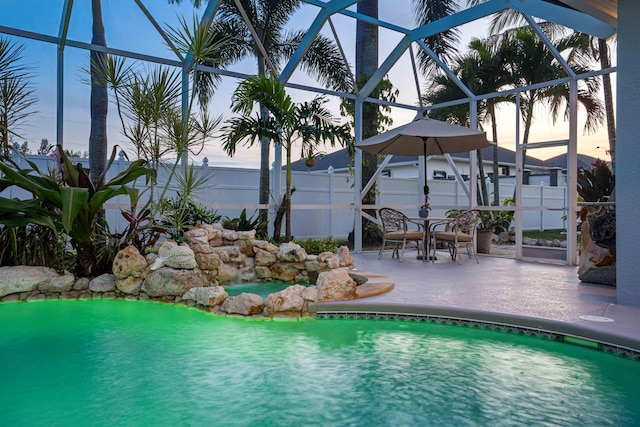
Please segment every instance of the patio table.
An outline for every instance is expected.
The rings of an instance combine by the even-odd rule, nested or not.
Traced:
[[[455,217],[414,217],[408,217],[411,221],[416,222],[423,221],[423,256],[418,255],[418,259],[422,258],[423,262],[432,258],[428,255],[430,252],[431,232],[430,227],[431,224],[438,224],[452,222],[455,220]]]

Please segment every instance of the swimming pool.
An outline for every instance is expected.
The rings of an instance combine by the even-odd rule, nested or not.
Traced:
[[[0,304],[0,425],[14,426],[161,425],[287,426],[310,425],[334,426],[513,425],[640,425],[640,363],[586,348],[502,332],[408,321],[342,320],[318,320],[278,321],[220,317],[186,307],[148,302],[113,300],[52,300],[39,302]]]

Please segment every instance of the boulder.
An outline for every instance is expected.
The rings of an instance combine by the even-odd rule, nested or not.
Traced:
[[[349,271],[349,277],[356,282],[356,286],[360,286],[368,281],[368,278],[352,271]]]
[[[266,250],[255,247],[255,264],[259,266],[270,266],[274,264],[277,260],[276,255]]]
[[[336,255],[337,255],[339,259],[339,263],[340,267],[353,267],[354,263],[354,259],[353,258],[350,254],[349,250],[347,246],[342,246],[337,250]]]
[[[305,288],[306,289],[302,292],[302,296],[304,300],[308,301],[312,301],[314,302],[318,300],[318,293],[317,286],[309,286]]]
[[[69,272],[65,272],[64,275],[57,275],[46,280],[38,285],[38,290],[44,293],[59,293],[66,292],[70,291],[73,287],[75,280],[74,275]]]
[[[271,315],[277,313],[282,313],[289,312],[300,313],[304,311],[306,307],[305,300],[303,294],[306,288],[300,285],[293,285],[279,292],[270,294],[267,298],[267,301],[264,310],[266,314]]]
[[[208,285],[207,276],[197,269],[192,270],[178,269],[164,267],[152,272],[146,277],[141,290],[151,297],[176,296],[182,296],[188,289],[196,287],[204,287]]]
[[[184,241],[186,242],[191,246],[199,244],[204,244],[208,246],[209,236],[207,230],[200,227],[194,227],[189,230],[183,233]]]
[[[228,298],[224,301],[220,307],[220,311],[230,314],[237,314],[247,316],[258,314],[262,312],[264,305],[264,300],[260,295],[249,293],[242,293],[240,295]]]
[[[119,251],[114,260],[112,266],[112,271],[115,276],[120,279],[123,279],[129,276],[140,277],[144,277],[148,264],[145,258],[139,252],[136,247],[130,245]]]
[[[234,260],[241,259],[242,255],[239,248],[235,246],[220,246],[213,248],[215,254],[217,254],[221,261],[225,263],[233,262]]]
[[[56,271],[47,267],[13,266],[15,267],[4,266],[0,268],[0,297],[14,293],[25,292],[29,292],[37,289],[38,285],[58,275]]]
[[[305,268],[308,272],[317,272],[321,270],[321,265],[319,261],[318,260],[318,256],[316,255],[308,255],[304,262]]]
[[[240,239],[235,242],[234,241],[234,246],[238,247],[240,252],[245,256],[248,257],[254,257],[255,253],[253,245],[251,240],[240,240]]]
[[[299,273],[300,273],[301,269],[296,267],[295,264],[278,262],[271,266],[272,275],[276,279],[281,280],[287,282],[292,282]]]
[[[223,241],[232,242],[238,240],[238,235],[237,231],[233,230],[224,229],[221,233],[221,238],[222,236]]]
[[[256,278],[260,280],[266,280],[271,279],[273,278],[273,274],[271,270],[268,266],[256,266],[255,269]]]
[[[285,262],[303,262],[306,258],[307,255],[303,248],[297,244],[292,242],[288,242],[281,245],[278,250],[277,257],[278,261]]]
[[[249,265],[244,267],[237,269],[237,276],[240,281],[245,282],[255,282],[256,278],[255,268],[253,266]]]
[[[256,230],[249,230],[247,231],[238,231],[237,234],[237,239],[240,240],[251,240],[255,239],[256,234]]]
[[[228,295],[222,286],[215,286],[213,287],[198,287],[189,289],[182,297],[183,300],[192,301],[199,305],[208,307],[217,306],[223,303],[228,297]]]
[[[218,254],[213,252],[211,253],[201,253],[195,252],[195,259],[198,266],[201,270],[213,271],[218,269],[221,262],[220,258]]]
[[[317,258],[320,263],[326,263],[327,260],[333,257],[334,257],[335,254],[332,252],[327,251],[320,253]]]
[[[238,271],[234,265],[229,264],[221,263],[218,269],[218,280],[220,284],[228,284],[233,282],[237,279],[238,275]]]
[[[78,278],[75,282],[72,288],[74,290],[82,291],[84,290],[88,290],[89,288],[90,279],[85,277],[81,278]]]
[[[356,282],[350,277],[347,269],[341,268],[320,273],[316,282],[318,290],[318,298],[320,301],[341,300],[347,300],[354,299],[356,294]]]
[[[160,244],[158,251],[158,256],[166,259],[167,256],[170,250],[178,246],[178,243],[174,241],[170,240],[166,240]]]
[[[210,246],[215,247],[223,245],[222,233],[221,229],[212,228],[208,228],[207,230],[208,234],[208,242]]]
[[[335,255],[334,255],[327,259],[326,260],[326,265],[328,269],[336,269],[341,267],[341,261],[339,256]]]
[[[116,279],[116,285],[117,289],[126,294],[134,294],[139,292],[143,283],[144,279],[143,278],[139,278],[132,276],[130,276],[124,279]]]
[[[254,240],[253,243],[254,248],[258,248],[268,252],[272,254],[277,254],[279,249],[275,244],[266,241],[260,240]]]
[[[207,243],[203,244],[199,243],[200,244],[190,244],[189,247],[193,250],[196,255],[201,254],[209,254],[214,252],[212,246]]]
[[[195,269],[197,265],[194,252],[190,247],[186,246],[177,246],[169,251],[165,260],[165,266],[176,269],[184,269],[191,270]]]
[[[113,291],[116,287],[116,276],[113,274],[108,274],[108,273],[99,276],[91,280],[89,284],[89,290],[95,293],[100,293],[109,292]]]

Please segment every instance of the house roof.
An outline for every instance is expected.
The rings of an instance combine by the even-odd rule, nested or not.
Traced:
[[[597,160],[597,158],[584,154],[577,154],[577,164],[578,168],[589,169],[591,168],[593,163]],[[563,169],[567,168],[567,154],[562,154],[546,160],[546,163],[551,167],[558,167]]]
[[[331,166],[337,170],[347,168],[351,160],[347,155],[347,150],[343,149],[326,155],[322,157],[317,157],[315,166],[309,169],[305,164],[305,158],[292,163],[292,171],[305,171],[309,170],[316,171],[325,171]],[[498,162],[503,165],[515,165],[515,152],[511,150],[498,146]],[[404,156],[394,155],[390,162],[391,164],[414,163],[418,161],[418,156]],[[553,167],[556,165],[549,165],[547,162],[528,155],[526,160],[529,167]],[[491,161],[493,158],[493,146],[481,149],[482,156],[484,161]],[[450,154],[453,159],[463,159],[467,160],[469,157],[469,152]]]

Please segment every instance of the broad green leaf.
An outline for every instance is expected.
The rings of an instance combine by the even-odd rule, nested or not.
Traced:
[[[64,228],[67,233],[71,233],[73,224],[76,218],[81,211],[83,207],[87,205],[89,201],[89,190],[85,188],[69,187],[61,187],[62,203],[62,223]]]

